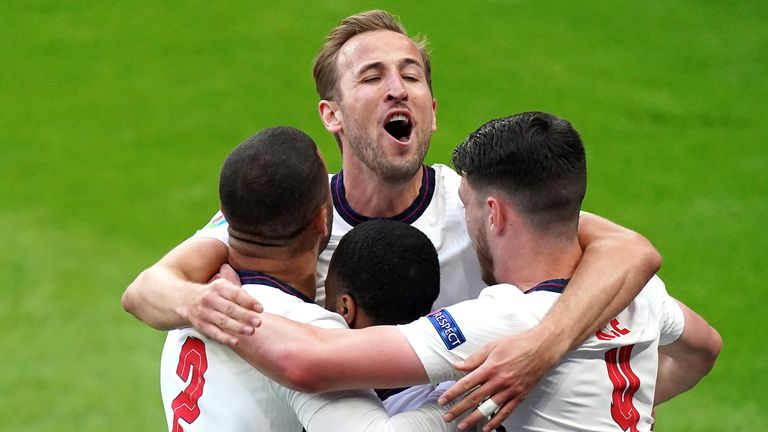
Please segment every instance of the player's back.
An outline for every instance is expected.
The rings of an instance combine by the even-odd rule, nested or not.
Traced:
[[[240,432],[259,430],[302,432],[302,427],[293,410],[271,390],[266,377],[227,347],[203,336],[194,329],[180,329],[169,332],[164,347],[161,360],[161,392],[168,425],[170,431],[211,431]],[[282,291],[274,286],[279,281],[264,279],[256,284],[242,286],[253,295],[257,294],[266,311],[323,327],[346,327],[342,319],[314,304]]]
[[[551,430],[590,431],[650,430],[658,361],[658,342],[669,343],[677,337],[682,329],[682,316],[676,314],[679,309],[667,302],[674,301],[668,296],[660,279],[655,276],[631,304],[603,328],[565,356],[542,380],[506,422],[514,430],[530,431]],[[556,292],[543,292],[528,294],[540,296],[557,296]]]

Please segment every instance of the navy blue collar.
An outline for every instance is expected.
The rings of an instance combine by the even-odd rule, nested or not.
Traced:
[[[263,285],[278,289],[288,294],[296,297],[307,303],[314,303],[314,300],[308,297],[300,291],[285,283],[269,275],[257,271],[241,270],[236,270],[240,278],[242,285],[249,284]]]
[[[435,169],[422,164],[422,183],[418,195],[408,208],[399,214],[386,219],[388,219],[405,223],[410,224],[417,220],[424,212],[431,202],[435,189]],[[330,185],[334,207],[337,213],[349,224],[353,227],[368,220],[375,219],[361,214],[352,209],[346,198],[342,171],[332,177]]]
[[[402,388],[388,389],[374,389],[374,390],[381,401],[384,401],[390,397],[400,393],[406,390],[411,387],[400,387]]]
[[[538,291],[547,291],[557,293],[562,293],[566,287],[570,280],[571,279],[553,279],[542,282],[526,291],[523,293],[527,294]]]

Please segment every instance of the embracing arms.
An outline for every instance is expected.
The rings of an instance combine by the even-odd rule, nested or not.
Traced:
[[[577,345],[615,316],[633,300],[661,265],[661,257],[648,240],[636,233],[597,216],[585,213],[580,218],[578,235],[584,254],[565,292],[540,324],[531,331],[492,343],[465,361],[457,364],[457,368],[470,373],[445,393],[441,403],[452,401],[476,386],[481,386],[453,407],[445,418],[451,419],[466,411],[473,410],[487,397],[491,396],[501,408],[497,415],[484,426],[482,430],[490,430],[498,426],[522,401],[548,370],[569,350]],[[476,410],[459,425],[464,427],[474,424],[484,417]]]
[[[122,297],[122,308],[153,328],[164,330],[192,325],[206,335],[222,343],[231,345],[237,341],[233,334],[250,334],[258,323],[257,313],[261,311],[260,304],[237,285],[223,278],[211,279],[227,261],[228,251],[226,244],[212,238],[192,238],[180,244],[153,265],[141,273],[127,288]]]
[[[232,348],[244,359],[279,383],[296,390],[313,393],[345,389],[393,388],[430,382],[419,359],[402,333],[395,326],[377,326],[354,330],[346,329],[324,329],[301,323],[273,314],[263,313],[258,331],[249,336],[239,336],[239,342]]]

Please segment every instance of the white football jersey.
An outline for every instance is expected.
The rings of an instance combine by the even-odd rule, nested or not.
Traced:
[[[420,404],[407,412],[390,417],[373,391],[354,390],[333,392],[315,395],[290,390],[273,382],[274,391],[294,409],[307,432],[457,432],[456,422],[446,423],[441,419],[446,409],[436,404],[436,399]]]
[[[467,232],[465,223],[464,210],[458,195],[458,190],[461,177],[454,171],[445,165],[437,164],[430,167],[423,166],[423,179],[419,194],[408,209],[390,219],[410,224],[425,233],[437,249],[440,264],[441,280],[440,293],[435,303],[435,308],[442,308],[465,300],[474,299],[485,285],[481,280],[479,264]],[[334,211],[332,233],[328,245],[319,257],[317,271],[317,292],[316,303],[324,305],[324,285],[330,259],[342,236],[358,224],[371,219],[354,211],[347,202],[344,191],[342,171],[335,175],[329,175]],[[228,243],[228,226],[221,212],[217,212],[208,225],[195,233],[194,237],[216,238],[224,243]]]
[[[302,426],[291,406],[273,391],[272,381],[266,377],[227,347],[202,335],[194,329],[188,328],[169,331],[162,353],[160,373],[162,398],[169,431],[243,431],[265,430],[302,432]],[[328,328],[346,328],[346,324],[340,316],[317,306],[299,292],[281,282],[266,275],[254,272],[241,278],[247,291],[257,297],[267,311],[298,321]]]
[[[409,412],[390,417],[373,390],[355,390],[315,394],[307,394],[288,389],[263,375],[227,347],[205,337],[193,329],[179,329],[168,333],[161,357],[161,392],[169,431],[178,432],[211,431],[234,432],[258,431],[331,432],[407,432],[456,431],[455,424],[446,424],[442,419],[445,409],[437,405],[435,397],[413,402],[408,408]],[[257,272],[240,272],[243,288],[259,299],[266,311],[284,316],[293,320],[327,328],[347,328],[346,324],[341,317],[314,304],[299,291],[265,274]]]
[[[651,415],[658,363],[658,346],[674,342],[682,332],[684,324],[683,314],[676,302],[667,293],[663,283],[658,277],[654,277],[631,304],[603,328],[562,358],[504,423],[508,431],[611,431],[628,430],[649,431],[652,423]],[[465,359],[491,341],[526,331],[540,322],[558,298],[567,281],[557,280],[545,282],[524,293],[512,285],[496,285],[484,289],[479,297],[435,312],[413,323],[399,327],[421,360],[432,382],[460,379],[463,375],[450,365],[456,360]]]

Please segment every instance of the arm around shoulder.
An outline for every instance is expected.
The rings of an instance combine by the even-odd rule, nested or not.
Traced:
[[[140,273],[124,292],[121,302],[124,309],[155,329],[165,330],[190,325],[187,315],[183,310],[187,299],[191,293],[210,280],[227,258],[227,246],[216,239],[201,238],[187,240],[174,248],[156,263]]]
[[[382,388],[393,388],[429,382],[425,369],[403,334],[395,326],[375,326],[357,330],[341,329],[326,329],[294,321],[278,315],[263,313],[261,317],[261,325],[251,336],[240,336],[238,344],[233,348],[237,354],[275,381],[289,388],[303,392],[312,393],[351,389]]]
[[[571,348],[579,344],[592,333],[630,304],[661,266],[662,262],[661,255],[646,238],[635,232],[596,215],[585,213],[580,216],[578,236],[584,252],[583,256],[562,299],[575,303],[574,307],[564,308],[576,313],[569,314],[566,323],[580,322],[584,323],[571,341]],[[559,311],[563,305],[556,304],[552,311]]]
[[[212,238],[193,238],[182,243],[168,253],[158,262],[142,272],[127,288],[121,299],[123,308],[151,327],[161,330],[167,330],[191,325],[204,334],[222,343],[231,345],[237,342],[232,333],[252,334],[254,326],[259,324],[257,312],[261,311],[260,304],[236,284],[224,278],[211,280],[227,261],[228,247],[220,241]]]

